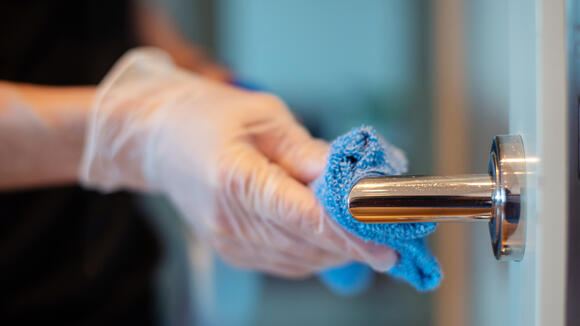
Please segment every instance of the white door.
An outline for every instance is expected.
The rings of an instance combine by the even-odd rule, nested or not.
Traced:
[[[566,0],[539,0],[534,3],[530,1],[510,2],[509,9],[509,75],[510,96],[509,115],[509,132],[523,135],[526,152],[528,174],[527,181],[527,195],[523,198],[526,211],[527,228],[526,253],[523,261],[510,263],[505,266],[491,265],[490,269],[505,269],[501,278],[497,279],[498,285],[495,302],[502,305],[501,314],[502,325],[565,325],[566,287],[567,224],[568,215],[567,160],[568,147],[566,57],[565,34]]]
[[[489,238],[479,235],[469,254],[475,263],[471,266],[470,291],[465,295],[472,297],[467,320],[473,325],[566,325],[567,254],[569,181],[570,165],[568,161],[570,138],[568,121],[566,39],[566,0],[543,0],[529,1],[504,1],[503,7],[507,23],[505,30],[507,42],[507,113],[509,134],[522,134],[526,153],[527,177],[526,193],[522,198],[527,229],[526,250],[524,258],[521,262],[496,262],[491,254],[485,254],[489,249]],[[573,6],[570,1],[568,11]]]

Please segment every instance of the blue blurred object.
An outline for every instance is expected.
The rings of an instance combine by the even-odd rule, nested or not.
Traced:
[[[248,90],[253,91],[265,91],[265,88],[261,86],[251,82],[245,80],[235,79],[235,80],[231,82],[231,85]]]
[[[328,269],[318,274],[319,279],[330,289],[336,293],[345,296],[352,296],[363,292],[367,289],[374,279],[374,272],[366,265],[359,263],[350,263],[348,264]]]
[[[326,209],[329,215],[343,227],[353,234],[366,240],[386,245],[396,250],[399,255],[399,262],[387,273],[395,277],[406,281],[420,291],[427,291],[435,289],[440,283],[442,276],[439,264],[427,247],[424,237],[435,230],[435,223],[368,224],[357,221],[349,214],[347,200],[350,189],[359,180],[366,177],[384,175],[396,175],[406,172],[406,160],[402,152],[379,137],[373,128],[363,126],[352,130],[348,133],[338,138],[332,143],[325,171],[312,185],[316,195]],[[363,278],[368,278],[370,274],[348,266],[346,270],[332,270],[323,273],[322,279],[333,289],[341,289],[342,293],[349,283],[353,288],[359,289],[364,280],[354,280],[354,275]]]

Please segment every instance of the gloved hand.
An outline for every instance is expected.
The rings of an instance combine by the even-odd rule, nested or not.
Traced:
[[[390,248],[364,241],[349,234],[326,215],[307,185],[322,172],[328,148],[326,143],[314,139],[298,124],[282,102],[271,95],[241,90],[209,80],[177,68],[163,52],[152,48],[133,50],[122,58],[99,86],[94,107],[88,119],[87,136],[80,177],[85,186],[110,192],[122,188],[160,192],[168,196],[198,234],[214,248],[225,260],[239,267],[255,269],[289,277],[298,277],[351,260],[365,262],[381,272],[389,269],[396,261],[396,254]]]

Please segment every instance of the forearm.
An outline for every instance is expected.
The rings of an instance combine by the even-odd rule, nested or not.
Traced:
[[[51,87],[5,82],[0,81],[0,190],[75,183],[78,178],[78,170],[84,144],[86,114],[90,108],[94,94],[94,87]]]

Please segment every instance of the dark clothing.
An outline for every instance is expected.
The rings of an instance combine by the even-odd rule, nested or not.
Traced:
[[[156,236],[137,207],[132,195],[125,193],[103,195],[76,187],[62,187],[0,194],[0,325],[26,324],[38,321],[50,325],[134,325],[154,324],[153,279],[155,268],[160,259],[160,247]],[[0,5],[0,79],[49,85],[95,84],[102,78],[115,61],[128,49],[136,45],[133,27],[131,2],[122,0],[1,0]]]
[[[114,62],[128,49],[137,45],[132,14],[131,1],[125,0],[0,0],[0,79],[49,85],[66,85],[95,84],[99,82]]]

